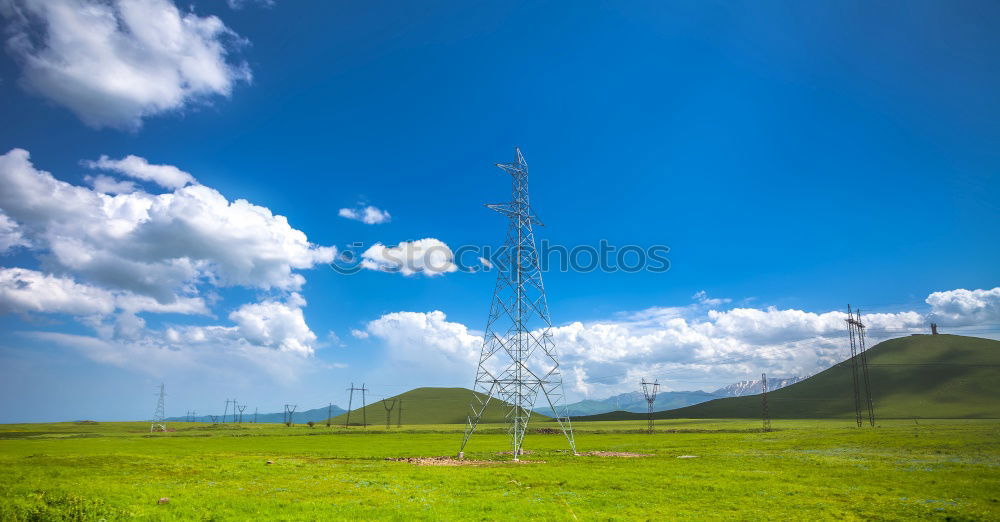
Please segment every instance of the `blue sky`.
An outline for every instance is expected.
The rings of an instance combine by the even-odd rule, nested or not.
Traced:
[[[349,382],[367,382],[377,397],[424,385],[468,386],[496,273],[396,274],[372,269],[344,277],[325,265],[328,248],[434,240],[450,247],[500,244],[504,220],[481,205],[509,199],[509,179],[491,164],[510,160],[519,145],[530,164],[533,204],[544,223],[539,235],[559,245],[668,245],[671,268],[667,273],[548,272],[545,281],[572,397],[600,397],[635,388],[636,376],[658,377],[672,389],[709,389],[757,374],[809,374],[844,355],[841,312],[848,302],[883,315],[871,318],[876,339],[923,330],[930,319],[959,331],[995,337],[1000,323],[998,220],[1000,143],[1000,37],[994,27],[1000,8],[993,2],[764,2],[760,3],[376,2],[194,2],[176,7],[168,0],[0,0],[8,40],[0,64],[0,162],[7,244],[0,260],[1,421],[144,418],[152,407],[154,384],[168,385],[168,414],[215,411],[230,396],[271,412],[292,401],[307,409],[331,401],[344,405]],[[198,186],[225,199],[202,217],[172,199],[156,217],[130,218],[136,230],[105,241],[109,219],[95,178],[131,183],[115,201],[143,202]],[[392,219],[371,225],[337,215],[360,204],[387,211]],[[181,187],[164,185],[164,170],[147,166],[173,166],[197,180]],[[55,197],[40,170],[84,192]],[[230,206],[239,199],[270,212],[258,223]],[[128,275],[123,262],[145,262],[150,270]],[[106,18],[69,15],[91,6]],[[182,262],[198,265],[186,276],[172,272]],[[142,35],[171,34],[173,46]],[[185,29],[169,34],[173,18]]]

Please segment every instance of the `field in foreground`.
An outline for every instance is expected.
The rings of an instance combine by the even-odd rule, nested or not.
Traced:
[[[428,425],[399,429],[253,425],[216,427],[174,423],[175,432],[149,435],[147,425],[135,423],[0,425],[0,520],[118,519],[135,517],[152,520],[303,519],[474,519],[543,517],[551,519],[804,519],[915,518],[1000,519],[1000,420],[886,421],[876,428],[858,429],[849,421],[777,420],[772,433],[760,433],[759,423],[743,420],[672,420],[658,423],[659,434],[643,434],[644,423],[619,421],[576,424],[578,450],[641,453],[647,457],[573,456],[565,452],[566,440],[559,434],[529,434],[522,463],[510,462],[503,433],[489,426],[470,443],[466,457],[481,463],[473,466],[420,466],[386,458],[454,455],[460,439],[460,425]],[[171,500],[158,506],[161,496]]]

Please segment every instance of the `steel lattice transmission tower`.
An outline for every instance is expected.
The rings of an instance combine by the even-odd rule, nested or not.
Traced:
[[[151,423],[150,432],[159,431],[166,431],[165,420],[165,409],[164,405],[165,391],[164,385],[161,383],[159,390],[157,406]]]
[[[572,451],[576,452],[574,436],[566,405],[560,368],[551,331],[551,324],[532,225],[543,225],[530,207],[528,185],[528,166],[517,148],[515,162],[495,165],[512,176],[512,202],[485,205],[508,218],[506,240],[494,263],[498,273],[475,379],[473,399],[459,455],[464,457],[464,449],[492,399],[504,400],[508,405],[506,416],[514,461],[522,454],[522,443],[537,396],[541,392],[567,440]]]
[[[647,409],[648,433],[652,434],[654,430],[654,419],[653,417],[655,400],[658,392],[659,385],[657,380],[650,382],[643,379],[641,383],[644,396],[647,403]]]
[[[864,385],[864,405],[867,409],[870,426],[875,427],[875,419],[873,403],[871,395],[871,388],[865,342],[865,326],[862,321],[860,309],[856,309],[853,316],[851,308],[848,304],[848,317],[846,321],[848,325],[851,351],[851,362],[857,427],[863,426],[861,386]]]

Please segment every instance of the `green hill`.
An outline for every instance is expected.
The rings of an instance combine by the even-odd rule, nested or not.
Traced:
[[[391,422],[394,427],[399,417],[399,409],[402,405],[402,425],[427,424],[464,424],[471,410],[470,405],[473,399],[473,391],[463,388],[439,388],[425,387],[415,389],[393,397],[387,398],[387,402],[397,399],[391,414]],[[381,400],[375,400],[363,408],[356,408],[350,412],[350,425],[360,425],[366,415],[368,425],[385,425],[386,411]],[[490,402],[481,422],[488,423],[504,422],[504,416],[510,405],[495,398]],[[330,421],[334,424],[343,425],[348,417],[346,413],[335,417]],[[550,417],[532,412],[532,420],[545,421]],[[484,394],[476,394],[485,399]]]
[[[888,340],[871,347],[867,353],[876,418],[1000,418],[1000,341],[953,335],[917,335]],[[771,418],[809,418],[854,417],[854,408],[850,359],[800,382],[767,394]],[[719,399],[687,407],[654,413],[655,418],[759,418],[761,414],[761,396],[753,396]],[[612,413],[573,418],[580,420],[606,420],[643,419],[646,415],[624,412]]]

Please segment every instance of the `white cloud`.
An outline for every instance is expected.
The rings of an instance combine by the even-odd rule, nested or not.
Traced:
[[[19,268],[0,268],[0,313],[63,313],[79,316],[106,315],[115,310],[115,298],[113,294],[102,289],[76,283],[71,279],[41,273],[37,271]]]
[[[24,237],[17,223],[0,210],[0,255],[16,247],[22,246],[26,247],[31,245]]]
[[[302,359],[312,355],[319,344],[303,315],[304,300],[297,292],[305,280],[297,271],[332,260],[336,250],[311,244],[302,232],[291,227],[284,217],[243,200],[230,201],[213,189],[182,178],[151,175],[145,179],[179,186],[171,192],[154,195],[140,190],[115,196],[61,181],[31,165],[27,151],[16,149],[0,156],[0,214],[30,246],[45,270],[61,276],[20,268],[0,269],[0,313],[64,313],[76,316],[81,323],[94,329],[95,336],[52,334],[49,338],[79,350],[95,360],[155,372],[144,356],[185,367],[192,365],[208,368],[218,352],[237,355],[251,364],[280,361],[288,367],[280,371],[259,364],[263,370],[288,376],[287,371],[305,368],[287,357],[276,358],[262,353],[278,353]],[[241,286],[279,294],[230,308],[229,323],[206,326],[177,325],[150,329],[143,314],[176,314],[214,316],[210,307],[219,299],[214,287]]]
[[[433,238],[426,238],[411,242],[402,242],[394,247],[387,247],[380,243],[375,244],[363,253],[361,266],[367,269],[391,272],[399,272],[407,276],[419,273],[430,276],[456,271],[457,267],[454,263],[454,256],[452,251],[445,243]]]
[[[86,175],[84,180],[92,186],[95,192],[106,194],[126,194],[134,192],[138,189],[133,181],[119,180],[103,174],[99,174],[95,176]]]
[[[33,168],[27,151],[15,149],[0,157],[0,209],[19,223],[22,233],[39,249],[49,251],[46,260],[61,269],[80,275],[104,287],[151,296],[162,302],[170,302],[178,295],[193,292],[198,285],[235,286],[293,291],[303,286],[304,278],[295,271],[331,261],[336,249],[310,244],[304,233],[291,227],[285,217],[243,200],[230,201],[214,189],[198,184],[188,185],[169,193],[155,195],[140,191],[112,196],[55,179],[50,173]]]
[[[169,0],[1,0],[0,13],[8,22],[7,50],[22,64],[22,83],[27,89],[68,108],[87,124],[94,127],[139,128],[144,117],[182,109],[195,102],[205,102],[213,96],[229,96],[236,83],[252,79],[247,64],[232,62],[230,54],[244,42],[217,17],[183,13]]]
[[[709,389],[759,375],[807,376],[847,358],[846,313],[835,311],[820,313],[791,309],[763,308],[735,308],[723,311],[703,309],[704,298],[696,305],[680,307],[659,307],[616,315],[614,319],[566,324],[550,330],[564,373],[565,386],[577,396],[604,396],[634,389],[640,378],[655,378],[675,389]],[[419,363],[437,373],[456,372],[440,379],[471,379],[483,338],[460,323],[448,322],[441,312],[420,313],[400,312],[386,315],[368,324],[366,331],[387,344],[389,358],[406,366]],[[932,293],[927,302],[932,305],[931,315],[910,311],[864,315],[869,347],[883,340],[915,333],[926,333],[929,316],[947,317],[965,325],[997,322],[996,311],[1000,288],[992,290],[960,290]]]
[[[424,383],[469,382],[473,378],[483,338],[460,323],[447,321],[446,315],[440,311],[425,312],[398,312],[386,314],[366,324],[365,333],[382,342],[388,353],[388,364],[382,373],[392,379],[405,379],[417,372]]]
[[[389,222],[391,218],[390,214],[386,211],[382,210],[370,205],[366,206],[360,206],[354,209],[350,208],[343,208],[339,209],[338,215],[345,218],[362,222],[366,224],[379,224]]]
[[[313,345],[317,338],[306,323],[302,310],[306,303],[298,293],[292,293],[285,303],[270,300],[258,303],[246,304],[230,314],[229,318],[236,323],[236,331],[239,337],[253,345],[273,348],[283,352],[290,352],[309,356],[314,352]]]
[[[354,337],[361,340],[366,339],[370,336],[369,335],[368,333],[362,330],[356,329],[352,329],[350,333]]]
[[[177,189],[196,182],[192,175],[171,165],[157,165],[149,164],[145,158],[130,155],[118,160],[113,160],[103,154],[97,161],[84,161],[83,164],[89,168],[115,171],[130,177],[145,181],[150,181],[169,189]],[[132,192],[130,191],[116,191],[120,192]]]
[[[1000,286],[989,290],[980,289],[974,290],[958,289],[932,293],[924,301],[932,307],[930,317],[942,325],[955,326],[965,326],[979,324],[1000,324]]]
[[[731,299],[727,298],[709,298],[705,290],[701,290],[693,295],[691,298],[700,304],[710,307],[715,306],[719,306],[731,302]]]

